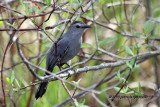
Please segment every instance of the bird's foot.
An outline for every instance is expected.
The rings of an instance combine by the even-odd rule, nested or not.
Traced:
[[[68,76],[67,76],[66,80],[71,77],[71,73],[70,75],[69,71],[66,72],[68,72]]]

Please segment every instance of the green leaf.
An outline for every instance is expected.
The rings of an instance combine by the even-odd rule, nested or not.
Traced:
[[[88,107],[90,106],[84,105],[85,103],[85,99],[80,103],[79,104],[77,107]]]
[[[160,8],[156,8],[153,12],[154,17],[159,17],[160,15]]]
[[[33,6],[33,7],[29,9],[29,13],[35,12],[37,10],[38,6]]]
[[[133,55],[134,55],[131,49],[127,46],[126,45],[125,49],[128,54]]]
[[[25,5],[23,2],[23,0],[20,0],[20,2],[24,11],[27,13],[28,11],[28,5]]]
[[[118,93],[121,88],[117,87],[116,87],[114,87],[114,88]],[[125,93],[124,90],[121,90],[120,93]]]
[[[127,66],[131,69],[132,69],[132,65],[128,62],[130,61],[126,61]]]
[[[142,90],[141,89],[141,85],[139,81],[138,83],[138,92],[135,93],[135,95],[139,96],[143,96]]]
[[[13,24],[7,23],[9,22],[4,22],[9,26],[14,27]]]
[[[98,2],[102,5],[106,4],[107,3],[106,0],[97,0],[97,2]]]
[[[29,7],[28,9],[28,5],[25,5],[25,11],[27,14]]]
[[[128,84],[126,88],[127,89],[124,88],[122,88],[126,90],[124,91],[127,92],[128,90]]]
[[[11,82],[12,84],[15,79],[15,74],[12,70],[11,75],[11,79],[10,77]]]
[[[91,44],[87,43],[82,43],[81,48],[93,48],[93,46]]]
[[[79,15],[78,15],[76,20],[80,20],[79,21],[81,20],[81,16]]]
[[[143,29],[145,34],[150,34],[153,29],[154,25],[155,24],[151,21],[150,20],[146,21],[143,27]]]
[[[121,89],[119,87],[114,87],[114,88],[117,92]]]
[[[141,94],[141,85],[139,81],[138,84],[138,90]]]
[[[160,36],[158,35],[154,35],[149,38],[151,39],[158,39]]]
[[[51,4],[51,0],[46,0],[47,5],[49,6]]]
[[[84,105],[86,100],[84,99],[81,104],[83,104]]]
[[[123,81],[123,83],[125,83],[126,79],[124,78],[119,79]]]
[[[44,21],[43,25],[43,29],[46,33],[46,28],[45,30],[46,26],[46,23]]]
[[[15,79],[16,82],[19,88],[20,88],[20,85],[17,79]]]
[[[130,91],[125,94],[133,94],[134,92],[135,91]]]
[[[138,50],[137,44],[134,44],[133,52],[135,56],[137,53],[137,48]]]
[[[17,92],[18,90],[18,88],[12,88],[14,89],[12,90]]]
[[[142,33],[137,32],[133,35],[138,36],[142,35]]]
[[[135,68],[139,68],[140,66],[140,64],[135,64]]]
[[[135,63],[135,58],[133,58],[130,62],[130,64],[132,67],[132,69]]]
[[[138,48],[140,48],[142,44],[141,43],[140,41],[138,44]]]
[[[72,2],[72,0],[68,0],[69,2],[69,6]]]
[[[126,61],[127,66],[131,69],[133,69],[134,63],[135,65],[135,59],[130,60],[132,61]]]
[[[100,46],[104,46],[110,43],[115,41],[116,40],[118,39],[116,38],[107,38],[105,40],[101,41],[100,41],[98,45]]]
[[[135,93],[136,96],[143,96],[143,93]]]
[[[121,78],[120,72],[118,70],[117,75],[118,76],[116,77]]]
[[[122,89],[125,94],[127,91],[123,86],[123,89]]]
[[[42,13],[48,6],[43,6],[38,12],[38,14]]]
[[[20,0],[20,2],[22,6],[23,10],[25,10],[25,6],[22,0]]]
[[[11,82],[9,78],[7,77],[6,79],[7,83],[11,84]]]
[[[81,77],[76,83],[76,81],[72,81],[75,85],[79,85],[80,80],[81,82]]]
[[[74,102],[76,107],[80,104],[78,102],[76,99],[75,102]]]
[[[105,3],[105,0],[101,0],[100,3],[102,5],[106,4]]]
[[[121,81],[123,81],[123,83],[124,83],[126,79],[122,77],[121,76],[120,72],[118,71],[116,76],[113,78],[118,79]]]
[[[135,33],[134,35],[137,37],[144,39],[148,38],[142,35],[144,34],[141,33]]]
[[[101,51],[97,51],[98,54],[102,54],[102,52]]]

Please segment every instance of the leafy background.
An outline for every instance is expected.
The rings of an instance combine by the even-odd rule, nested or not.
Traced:
[[[86,31],[83,37],[82,49],[77,57],[72,58],[71,65],[86,59],[80,55],[91,55],[97,48],[95,35],[97,34],[98,38],[98,47],[109,52],[111,52],[122,57],[134,56],[140,53],[145,53],[151,51],[159,50],[159,42],[160,26],[159,22],[160,12],[160,2],[157,0],[152,1],[150,0],[96,0],[94,3],[94,9],[90,6],[88,10],[80,16],[77,17],[76,20],[82,21],[93,26]],[[60,81],[50,82],[45,94],[42,98],[35,100],[34,96],[37,89],[37,85],[30,86],[33,83],[37,83],[38,81],[29,71],[18,55],[15,40],[10,45],[6,55],[4,54],[8,42],[11,37],[12,31],[8,31],[2,30],[6,28],[10,29],[15,28],[21,23],[22,19],[14,20],[16,21],[8,20],[1,20],[7,18],[28,16],[37,15],[53,10],[53,0],[37,1],[24,1],[22,0],[18,1],[16,0],[12,2],[5,1],[8,5],[1,2],[0,7],[1,11],[0,22],[0,62],[2,62],[5,55],[4,68],[1,63],[1,69],[3,69],[3,80],[6,99],[6,103],[8,107],[51,107],[62,102],[69,97],[67,92],[63,87]],[[88,106],[95,107],[101,107],[108,104],[109,100],[108,99],[113,96],[119,91],[121,92],[117,96],[134,96],[132,97],[148,95],[148,98],[115,98],[114,105],[119,106],[129,106],[141,104],[152,106],[160,106],[159,99],[159,56],[149,58],[140,64],[135,64],[135,59],[130,61],[126,61],[126,65],[122,65],[117,67],[108,68],[85,72],[71,76],[67,81],[71,81],[78,82],[79,86],[86,88],[99,82],[107,76],[109,76],[115,72],[118,74],[108,81],[104,83],[95,89],[99,94],[94,94],[91,92],[78,99],[75,103],[74,102],[62,105],[67,107],[74,106],[84,107]],[[61,36],[63,29],[67,32],[67,27],[64,27],[64,24],[61,24],[52,29],[44,29],[48,26],[51,26],[62,20],[69,19],[73,16],[66,11],[74,12],[76,8],[80,6],[83,8],[91,1],[87,0],[57,0],[56,5],[61,11],[58,13],[52,13],[48,21],[44,22],[49,16],[49,14],[45,15],[45,16],[29,18],[22,24],[21,29],[29,29],[35,28],[43,22],[42,26],[43,31],[34,30],[30,31],[20,31],[17,33],[19,40],[19,44],[23,45],[21,48],[26,58],[31,59],[30,61],[36,65],[41,64],[38,66],[45,68],[46,57],[45,55],[39,56],[41,54],[45,54],[54,43],[49,38],[55,41]],[[99,60],[95,60],[93,59],[86,63],[75,67],[75,69],[90,66],[98,65],[104,62],[108,63],[120,60],[119,58],[109,56],[101,51],[97,51],[94,57],[101,59]],[[71,93],[74,93],[75,87],[66,83],[67,86]],[[93,11],[95,15],[95,21],[102,23],[94,25],[94,21],[90,21],[85,19],[86,18],[93,20]],[[3,105],[3,93],[1,88],[0,91],[0,104]],[[40,75],[45,74],[41,69],[32,68]],[[122,73],[119,71],[126,66],[130,67]],[[130,71],[132,72],[129,79],[125,79]],[[58,67],[55,67],[53,73],[58,72],[59,71]],[[77,88],[76,93],[80,92],[81,90]],[[9,8],[16,11],[16,12],[6,9]],[[60,7],[63,3],[67,3],[64,6]],[[83,11],[79,7],[78,12]],[[123,34],[124,32],[129,35],[125,36]],[[132,35],[133,37],[127,36]]]

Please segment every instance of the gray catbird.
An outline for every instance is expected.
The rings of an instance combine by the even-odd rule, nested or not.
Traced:
[[[81,38],[86,28],[91,28],[91,26],[87,25],[82,22],[78,21],[76,21],[72,23],[68,29],[68,30],[65,34],[61,36],[57,42],[53,44],[53,45],[49,51],[47,55],[46,65],[46,69],[51,72],[53,71],[53,69],[56,65],[61,66],[66,63],[70,60],[75,56],[76,56],[80,49],[81,45]],[[36,93],[35,98],[38,99],[38,98],[43,96],[43,95],[46,91],[48,83],[49,82],[43,82],[45,83],[41,83]],[[50,75],[46,73],[45,73],[45,75]]]

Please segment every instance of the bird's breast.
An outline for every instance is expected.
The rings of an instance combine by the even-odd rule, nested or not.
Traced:
[[[70,60],[75,56],[76,56],[80,49],[81,45],[81,40],[83,39],[78,39],[80,40],[74,40],[70,41],[69,46],[67,53],[64,58],[63,57],[62,63],[65,63]]]
[[[81,37],[79,40],[72,41],[71,45],[72,43],[71,49],[73,56],[76,56],[80,49],[82,41]]]

